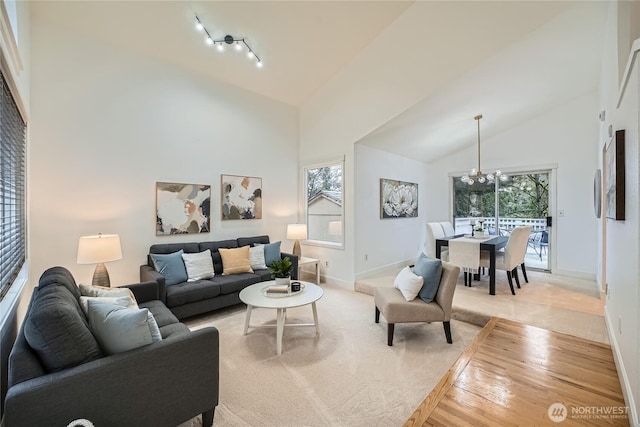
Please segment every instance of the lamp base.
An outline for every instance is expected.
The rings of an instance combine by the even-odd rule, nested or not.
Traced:
[[[109,275],[105,266],[104,263],[98,263],[93,275],[92,284],[93,286],[110,287],[110,280]]]
[[[292,253],[298,257],[299,260],[302,257],[301,252],[301,247],[299,241],[300,240],[296,240],[294,244]]]

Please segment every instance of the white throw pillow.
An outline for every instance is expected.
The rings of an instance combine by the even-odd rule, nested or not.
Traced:
[[[208,248],[206,251],[195,253],[184,253],[182,254],[188,277],[188,282],[198,281],[196,280],[206,279],[214,277],[214,270],[211,252]]]
[[[124,297],[128,297],[135,303],[137,309],[137,302],[133,293],[130,289],[122,287],[123,288],[115,287],[113,288],[79,284],[79,288],[81,296],[94,297],[110,297],[115,298]]]
[[[89,327],[105,354],[114,354],[123,352],[156,342],[162,339],[157,323],[148,309],[130,309],[118,304],[110,304],[94,300],[88,300],[88,313]]]
[[[267,269],[265,262],[265,257],[264,250],[263,246],[253,246],[255,247],[250,247],[249,252],[249,258],[251,267],[253,270],[260,269]]]
[[[410,301],[414,300],[420,291],[423,285],[423,277],[419,276],[415,274],[411,271],[410,267],[404,267],[397,276],[394,281],[394,287],[400,290],[406,301]]]

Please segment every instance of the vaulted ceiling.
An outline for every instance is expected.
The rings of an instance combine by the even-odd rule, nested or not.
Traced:
[[[80,37],[90,38],[155,57],[204,75],[294,106],[302,106],[328,81],[411,7],[411,1],[33,1],[32,16],[61,22]],[[486,3],[493,8],[499,5],[499,18],[484,26],[478,24],[477,9],[479,2],[456,2],[456,22],[437,18],[443,2],[432,1],[424,4],[427,19],[418,39],[399,43],[415,43],[430,60],[440,64],[448,75],[422,100],[366,137],[361,143],[426,161],[430,161],[474,142],[476,113],[484,113],[487,136],[502,131],[508,126],[595,88],[597,84],[607,7],[606,2],[520,1]],[[228,49],[223,54],[204,44],[204,35],[195,30],[196,13],[214,38],[222,38],[227,34],[245,38],[265,63],[260,70],[241,54]],[[472,34],[465,34],[466,39],[453,41],[456,26],[468,32],[483,31],[483,46],[478,46]],[[476,58],[479,48],[489,53],[473,61],[460,61],[455,58]]]

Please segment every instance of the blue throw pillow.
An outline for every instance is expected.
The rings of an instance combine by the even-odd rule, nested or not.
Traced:
[[[256,246],[263,246],[265,259],[265,264],[268,268],[274,261],[281,259],[281,242],[279,241],[274,243],[264,244],[265,245],[256,244]]]
[[[168,286],[187,281],[188,277],[182,255],[184,250],[180,250],[170,254],[150,254],[155,270],[165,276],[165,284]]]
[[[422,276],[424,281],[423,285],[418,295],[424,301],[428,303],[433,301],[438,290],[442,271],[442,267],[441,260],[428,258],[423,252],[417,260],[413,270],[414,274]]]

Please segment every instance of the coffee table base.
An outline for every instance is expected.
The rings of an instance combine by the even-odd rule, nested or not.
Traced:
[[[277,308],[276,319],[276,325],[250,325],[250,319],[253,308],[253,305],[247,305],[246,315],[244,329],[244,335],[247,335],[249,328],[276,328],[276,337],[277,353],[279,356],[282,352],[282,339],[284,330],[284,326],[293,327],[300,327],[315,326],[316,330],[316,334],[320,334],[317,311],[315,302],[309,303],[312,307],[314,323],[285,323],[286,313],[286,308]]]

